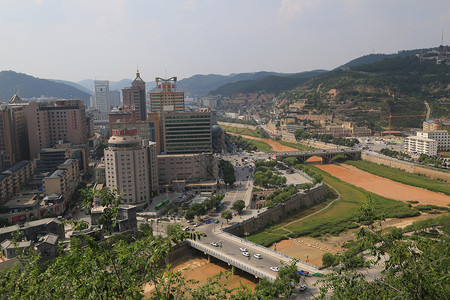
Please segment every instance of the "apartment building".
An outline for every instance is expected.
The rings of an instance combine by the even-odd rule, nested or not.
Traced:
[[[16,164],[4,172],[0,173],[0,205],[2,205],[8,201],[17,193],[18,193],[23,185],[34,178],[35,173],[36,161],[21,161],[20,163]]]
[[[434,130],[432,131],[421,131],[417,132],[417,136],[425,138],[434,140],[438,142],[437,149],[437,151],[450,151],[450,135],[448,131],[446,130]]]
[[[80,144],[88,145],[88,128],[86,118],[85,106],[83,100],[61,100],[56,102],[30,103],[25,106],[25,114],[28,130],[28,136],[30,148],[30,157],[33,158],[37,157],[40,150],[44,148],[50,148],[61,142],[82,145]]]
[[[0,104],[0,171],[6,170],[20,161],[29,159],[30,155],[28,150],[29,146],[28,141],[28,135],[24,109],[26,102],[22,101],[16,94],[8,101],[10,102]]]
[[[438,142],[434,140],[419,136],[411,136],[405,139],[404,150],[405,151],[409,153],[420,154],[424,154],[428,155],[433,156],[437,154]]]

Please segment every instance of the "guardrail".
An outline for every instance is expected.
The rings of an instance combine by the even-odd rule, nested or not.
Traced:
[[[276,277],[267,274],[259,271],[254,268],[248,266],[226,256],[210,249],[196,242],[191,240],[187,240],[187,243],[191,246],[197,249],[215,257],[230,264],[256,276],[262,278],[266,278],[271,281],[275,281]]]
[[[294,258],[282,253],[278,252],[274,250],[255,243],[242,238],[229,233],[224,231],[219,231],[222,233],[232,238],[235,238],[241,241],[241,242],[248,243],[252,244],[252,245],[262,249],[265,251],[269,251],[275,254],[283,257],[289,260],[290,261],[294,260],[294,259]],[[295,259],[297,261],[300,263],[304,264],[316,270],[320,270],[319,269],[318,267],[303,261],[299,260],[300,259]]]

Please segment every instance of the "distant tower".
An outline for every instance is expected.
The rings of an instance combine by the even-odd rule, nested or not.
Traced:
[[[109,81],[101,80],[95,80],[95,108],[103,114],[107,114],[110,110],[109,91]]]
[[[126,106],[130,106],[134,108],[136,112],[136,120],[146,120],[146,103],[145,86],[145,82],[140,76],[139,70],[136,71],[136,77],[132,83],[132,87],[122,89],[123,105]]]

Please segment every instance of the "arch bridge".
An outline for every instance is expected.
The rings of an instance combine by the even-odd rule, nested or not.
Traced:
[[[336,156],[340,155],[344,155],[347,159],[357,160],[361,159],[361,151],[349,148],[347,149],[329,149],[323,150],[301,151],[275,152],[275,157],[278,158],[296,157],[301,163],[305,163],[310,157],[317,156],[322,158],[322,164],[327,164],[331,162]]]

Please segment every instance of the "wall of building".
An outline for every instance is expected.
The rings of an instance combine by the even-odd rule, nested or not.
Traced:
[[[433,179],[437,179],[442,180],[446,182],[450,182],[450,173],[441,172],[412,164],[413,163],[404,162],[384,156],[380,155],[374,155],[367,152],[362,152],[361,156],[362,160],[364,160],[378,164],[385,165],[394,168],[400,169],[409,173],[416,173],[421,174]]]
[[[324,201],[328,194],[326,186],[322,183],[307,191],[303,192],[294,196],[285,202],[263,212],[254,217],[240,223],[224,229],[225,231],[238,236],[244,236],[244,233],[252,234],[260,231],[270,225],[278,223],[287,217],[304,209],[306,209]]]

